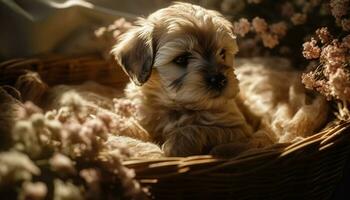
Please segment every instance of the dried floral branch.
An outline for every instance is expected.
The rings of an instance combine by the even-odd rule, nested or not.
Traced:
[[[350,114],[348,106],[348,101],[350,101],[350,73],[349,69],[350,59],[350,54],[349,41],[350,35],[337,39],[330,39],[335,37],[328,32],[327,28],[324,27],[317,30],[316,34],[320,40],[322,47],[317,47],[317,41],[313,38],[309,41],[304,43],[304,49],[303,54],[306,59],[318,59],[319,64],[318,68],[302,75],[302,80],[306,87],[310,89],[314,89],[324,95],[330,100],[337,100],[338,111],[337,115],[339,119],[346,120],[350,119]]]
[[[144,190],[134,178],[135,176],[133,170],[124,167],[122,163],[124,159],[129,158],[134,152],[127,149],[125,144],[111,141],[115,136],[111,134],[117,128],[122,126],[113,118],[116,114],[97,113],[93,116],[82,98],[75,94],[67,93],[62,99],[62,107],[57,111],[53,110],[46,113],[30,102],[25,103],[20,109],[18,116],[19,120],[15,124],[12,134],[13,143],[12,150],[0,154],[0,185],[16,187],[17,182],[23,182],[17,198],[43,199],[52,188],[46,187],[46,182],[32,182],[34,176],[45,181],[54,180],[53,198],[74,199],[99,199],[110,194],[116,198],[127,197],[133,199],[147,199]],[[115,189],[103,188],[104,184],[113,185]],[[133,107],[125,106],[124,111],[129,113]],[[70,181],[63,181],[60,177],[70,177]],[[41,177],[41,172],[45,175],[45,178]]]

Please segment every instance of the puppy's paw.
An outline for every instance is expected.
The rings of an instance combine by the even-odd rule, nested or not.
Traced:
[[[191,126],[187,127],[180,128],[172,132],[171,134],[165,142],[162,147],[163,151],[166,156],[183,156],[198,155],[203,153],[203,148],[204,148],[201,140],[200,137],[194,137],[198,134],[197,133]]]

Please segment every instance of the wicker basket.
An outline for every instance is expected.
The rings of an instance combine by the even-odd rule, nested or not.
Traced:
[[[290,144],[278,144],[268,148],[251,151],[230,159],[215,158],[208,155],[185,157],[174,157],[152,160],[133,159],[125,161],[126,166],[135,170],[137,178],[143,186],[148,187],[151,197],[158,199],[329,199],[342,176],[345,164],[350,154],[350,145],[349,132],[350,122],[340,122],[332,121],[324,130],[299,142]],[[73,84],[88,80],[93,80],[103,84],[115,87],[123,87],[128,80],[120,68],[96,55],[91,56],[72,57],[49,56],[40,58],[11,60],[0,64],[0,85],[14,85],[17,78],[28,71],[34,71],[39,73],[44,81],[49,85],[61,84]]]

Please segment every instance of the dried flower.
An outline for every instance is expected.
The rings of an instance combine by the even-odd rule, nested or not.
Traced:
[[[113,99],[113,104],[115,113],[120,115],[123,116],[129,117],[134,115],[136,113],[137,109],[137,107],[135,103],[131,100],[127,98],[117,98]]]
[[[80,175],[85,181],[88,187],[87,194],[85,194],[85,197],[88,199],[97,199],[101,198],[101,183],[103,180],[103,178],[100,170],[99,169],[89,168],[88,169],[84,169],[80,171]]]
[[[350,34],[346,36],[342,39],[342,43],[341,46],[348,49],[349,51],[350,49]]]
[[[331,39],[332,38],[330,33],[329,32],[327,27],[323,27],[321,28],[320,28],[316,30],[316,34],[323,44],[328,43]]]
[[[82,191],[76,186],[73,183],[69,182],[64,182],[58,179],[55,179],[54,182],[54,200],[82,200],[84,199],[82,193]]]
[[[346,31],[350,31],[350,19],[342,19],[341,23],[342,27],[343,30]]]
[[[87,105],[87,102],[78,94],[72,91],[73,92],[68,92],[63,95],[61,101],[60,100],[60,104],[62,107],[66,107],[67,109],[61,111],[67,112],[68,117],[69,117],[69,113],[84,114],[85,114],[87,107],[83,105]],[[83,117],[84,117],[82,114],[81,116],[77,116],[78,118]]]
[[[92,168],[88,168],[90,169],[84,169],[80,171],[80,176],[84,179],[86,183],[90,185],[90,186],[97,187],[99,182],[101,181],[102,176],[100,171],[96,169]]]
[[[292,23],[295,25],[300,25],[305,23],[307,19],[307,16],[305,14],[301,13],[295,13],[291,18]]]
[[[317,41],[313,38],[311,38],[311,41],[305,42],[303,45],[303,56],[307,59],[314,59],[319,58],[321,51],[321,50],[317,45]]]
[[[335,18],[339,18],[347,14],[349,7],[349,0],[331,0],[330,3],[331,10],[332,14]]]
[[[104,162],[105,167],[111,171],[119,176],[121,181],[122,181],[123,188],[125,189],[125,193],[128,197],[132,197],[135,199],[144,199],[145,197],[141,187],[139,183],[135,180],[134,181],[135,173],[133,170],[127,168],[122,165],[122,155],[123,155],[121,151],[117,149],[116,149],[103,154],[101,154],[101,158]]]
[[[144,195],[142,188],[134,178],[134,172],[123,166],[122,160],[130,156],[143,156],[159,157],[163,156],[162,152],[157,145],[130,138],[119,143],[115,138],[120,136],[113,135],[128,135],[138,137],[137,134],[147,136],[144,129],[140,128],[132,117],[128,119],[114,112],[95,107],[77,94],[67,92],[62,98],[60,110],[43,114],[40,109],[31,109],[36,107],[28,103],[30,110],[23,106],[22,119],[17,122],[12,135],[16,145],[14,148],[29,154],[33,159],[46,158],[47,154],[51,152],[55,152],[49,161],[52,171],[75,177],[77,176],[72,159],[81,164],[85,162],[91,163],[92,162],[101,164],[108,163],[99,169],[106,173],[117,174],[123,184],[126,195],[135,199]],[[54,198],[59,199],[71,198],[78,199],[82,196],[82,190],[72,183],[64,183],[56,179],[55,184]],[[124,99],[114,101],[115,106],[119,114],[133,115],[135,108],[133,102]],[[88,175],[82,172],[79,174],[89,182],[87,189],[97,191],[103,183],[97,181],[88,180],[89,176],[93,176],[93,174]],[[139,149],[141,152],[133,152],[128,150],[126,145],[132,145],[131,149]],[[113,178],[109,184],[118,184],[120,180]],[[20,180],[30,180],[32,176],[26,175],[27,177]],[[0,185],[3,180],[1,174],[1,165],[0,168]],[[84,193],[94,196],[90,190]]]
[[[35,105],[30,101],[26,101],[23,105],[23,107],[19,110],[18,117],[19,119],[23,119],[31,116],[32,114],[37,113],[41,113],[43,112],[42,109]]]
[[[16,143],[15,144],[14,149],[27,153],[33,158],[36,158],[40,156],[42,152],[42,149],[40,143],[40,139],[36,133],[36,131],[31,121],[29,121],[21,120],[16,123],[12,134],[13,139]]]
[[[120,35],[122,34],[132,27],[132,24],[124,19],[125,18],[120,18],[110,25],[98,28],[94,33],[95,38],[99,41],[97,42],[99,46],[97,47],[101,52],[105,58],[109,58],[109,53],[111,48],[117,41]]]
[[[1,152],[0,155],[0,186],[13,184],[20,181],[29,181],[31,180],[33,175],[39,175],[40,173],[40,169],[30,160],[28,156],[22,153],[15,151],[10,151],[6,152]]]
[[[49,162],[53,171],[56,171],[62,173],[74,174],[75,172],[74,164],[73,163],[71,159],[64,155],[59,153],[55,153],[51,159],[50,158]]]
[[[29,182],[24,182],[22,186],[22,190],[19,195],[19,198],[17,199],[24,200],[30,199],[33,200],[40,200],[45,199],[45,198],[47,194],[47,188],[44,182],[37,182],[33,183]]]
[[[264,46],[269,48],[273,48],[277,45],[279,44],[278,37],[276,35],[268,33],[264,33],[261,35],[262,41]]]
[[[267,22],[263,19],[259,17],[255,17],[252,21],[252,25],[254,29],[257,33],[265,33],[267,31],[268,27]]]
[[[338,68],[345,64],[347,55],[346,50],[345,48],[341,47],[340,43],[337,41],[335,40],[332,42],[333,43],[326,46],[322,49],[320,60],[329,66],[328,69],[332,69],[330,71],[334,72],[334,69]]]
[[[309,72],[311,73],[303,73],[302,76],[302,82],[308,90],[309,89],[314,89],[315,87],[315,73]]]
[[[303,82],[307,88],[316,90],[325,96],[329,100],[333,99],[337,100],[338,110],[337,117],[342,120],[346,120],[350,119],[350,111],[348,108],[348,102],[350,99],[350,73],[348,69],[350,54],[349,56],[350,37],[349,35],[344,37],[340,43],[338,39],[331,39],[333,36],[328,32],[327,28],[319,28],[316,32],[322,43],[326,44],[321,49],[318,67],[313,71],[303,74],[302,79]],[[319,47],[316,46],[316,42],[313,38],[311,41],[304,44],[304,56],[312,58],[313,49],[319,56]]]
[[[118,36],[119,36],[127,30],[132,27],[132,24],[124,19],[125,18],[119,18],[110,25],[106,27],[100,27],[99,29],[95,30],[95,36],[100,39],[109,40],[111,40],[115,42]]]
[[[132,24],[129,22],[124,19],[126,18],[121,18],[119,19],[118,19],[112,24],[108,26],[107,31],[112,32],[113,32],[113,37],[116,38],[127,30],[132,27]]]
[[[339,99],[350,99],[350,75],[349,71],[348,71],[343,68],[338,68],[335,73],[331,74],[329,79],[329,83],[332,87],[331,88],[331,95]]]
[[[234,33],[238,34],[242,37],[244,37],[250,30],[250,25],[249,21],[245,18],[241,18],[238,22],[234,22],[233,27]]]
[[[282,21],[282,22],[275,23],[270,25],[270,28],[271,32],[279,36],[280,37],[282,37],[286,35],[287,29],[287,25],[286,23]]]

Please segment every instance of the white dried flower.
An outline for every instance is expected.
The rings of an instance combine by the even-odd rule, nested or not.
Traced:
[[[40,169],[30,160],[28,156],[22,153],[15,151],[7,151],[9,152],[4,152],[0,153],[0,186],[3,185],[9,185],[15,183],[19,181],[29,181],[31,180],[33,175],[39,175],[40,173]]]
[[[62,154],[58,153],[55,153],[49,161],[50,164],[53,171],[54,171],[62,173],[74,174],[75,172],[74,164],[72,160],[66,156]]]
[[[19,195],[18,199],[21,200],[41,200],[45,199],[46,196],[48,191],[46,186],[45,183],[41,182],[34,182],[36,183],[28,182],[24,182],[22,186],[22,189]]]
[[[81,189],[70,182],[64,182],[58,179],[55,179],[54,182],[54,196],[53,200],[84,200]]]

